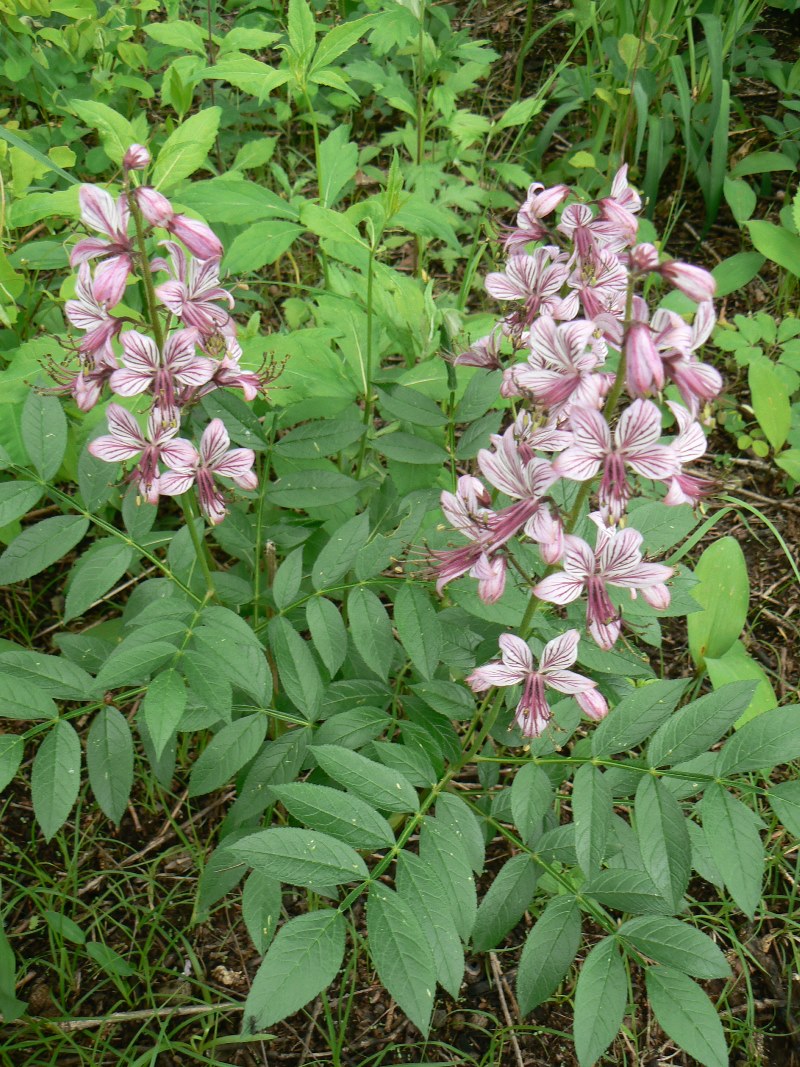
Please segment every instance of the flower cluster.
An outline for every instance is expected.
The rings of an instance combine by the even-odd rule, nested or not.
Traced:
[[[179,436],[184,412],[206,394],[220,387],[238,388],[249,401],[266,388],[267,376],[242,369],[235,323],[230,314],[234,304],[232,295],[220,285],[219,270],[223,247],[208,225],[175,212],[168,199],[152,187],[135,183],[130,175],[147,167],[151,158],[145,146],[133,145],[123,161],[124,187],[117,197],[93,184],[80,187],[81,222],[98,235],[80,239],[71,249],[70,264],[78,269],[74,299],[66,301],[66,319],[83,334],[77,344],[78,368],[52,367],[57,391],[71,395],[81,410],[88,411],[99,401],[106,387],[120,398],[140,397],[146,402],[145,431],[127,408],[113,402],[108,409],[108,434],[91,441],[89,452],[110,463],[137,461],[128,475],[146,501],[155,504],[161,495],[180,496],[195,486],[203,513],[211,524],[222,522],[226,513],[225,497],[213,476],[228,477],[243,489],[255,489],[254,454],[250,449],[229,449],[229,437],[220,419],[210,421],[198,446]],[[145,292],[147,308],[140,319],[121,307],[129,280],[137,275]],[[148,252],[149,240],[158,230],[169,236],[160,241],[167,258]]]
[[[503,595],[509,562],[516,562],[510,542],[517,536],[535,542],[548,572],[532,589],[537,599],[561,606],[585,597],[587,631],[602,649],[611,649],[620,636],[624,620],[607,589],[624,589],[662,610],[669,605],[671,568],[644,560],[641,534],[627,524],[627,508],[641,478],[665,486],[664,504],[698,503],[714,486],[685,468],[704,454],[707,441],[698,417],[723,386],[718,372],[697,355],[714,326],[714,280],[706,270],[672,260],[663,261],[654,244],[636,242],[641,201],[621,167],[607,196],[588,204],[565,184],[549,188],[533,183],[512,227],[507,227],[502,242],[507,258],[504,268],[487,276],[487,293],[508,305],[507,313],[491,332],[456,358],[455,363],[503,371],[500,393],[511,400],[517,417],[477,455],[482,479],[464,474],[453,493],[442,493],[442,508],[449,522],[469,542],[464,546],[432,553],[438,590],[464,574],[477,579],[480,598],[491,604]],[[578,632],[573,629],[546,647],[537,672],[525,641],[510,634],[501,639],[502,662],[477,669],[467,680],[475,691],[522,682],[524,689],[516,717],[526,737],[539,735],[549,718],[543,685],[575,694],[587,714],[597,719],[607,710],[594,685],[562,669],[576,660]],[[643,284],[655,274],[698,304],[692,321],[662,307],[650,313]],[[576,504],[567,520],[548,496],[558,481],[578,483]],[[594,546],[573,534],[572,527],[594,492]],[[664,439],[664,416],[676,425],[674,437]],[[512,502],[498,508],[497,493]]]

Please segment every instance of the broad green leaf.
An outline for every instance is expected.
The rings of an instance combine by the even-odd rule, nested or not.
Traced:
[[[407,583],[402,586],[395,600],[393,613],[395,626],[402,644],[412,663],[425,679],[430,679],[438,665],[443,641],[441,627],[435,610],[426,592],[415,584]]]
[[[351,568],[369,536],[369,514],[364,512],[349,520],[333,533],[315,561],[311,571],[312,584],[315,590],[320,590],[337,585]]]
[[[716,282],[716,297],[720,298],[731,293],[742,289],[759,273],[765,261],[764,256],[756,252],[741,252],[727,258],[717,265],[711,272]]]
[[[22,735],[8,734],[0,734],[0,791],[6,788],[16,775],[24,754],[24,739]]]
[[[756,250],[797,278],[800,272],[800,238],[783,227],[767,221],[759,220],[751,220],[746,223],[753,244]]]
[[[220,123],[221,109],[215,105],[194,114],[173,131],[162,146],[152,172],[152,184],[163,192],[167,191],[183,179],[192,174],[203,165],[215,141]]]
[[[350,592],[347,603],[349,628],[355,647],[367,667],[383,681],[387,680],[394,656],[395,646],[391,623],[385,608],[375,593],[363,587],[357,587]]]
[[[660,554],[673,547],[685,538],[697,524],[698,520],[693,510],[688,505],[668,506],[658,501],[638,500],[636,507],[631,501],[630,521],[643,536],[643,543],[649,553]]]
[[[398,895],[412,910],[417,917],[431,950],[436,969],[436,980],[456,999],[463,979],[465,965],[463,948],[456,928],[450,901],[446,889],[435,871],[419,857],[404,850],[398,857],[396,882]]]
[[[281,901],[281,888],[279,882],[260,871],[255,870],[250,873],[245,882],[242,895],[242,917],[254,946],[259,953],[264,954],[272,940],[280,917]]]
[[[221,729],[213,738],[193,766],[189,781],[189,797],[207,794],[223,786],[243,767],[257,755],[266,736],[268,720],[266,714],[253,714],[239,719]]]
[[[418,799],[415,789],[401,774],[346,748],[328,745],[315,745],[312,750],[314,758],[325,773],[365,801],[384,811],[403,812],[417,811]]]
[[[358,749],[383,733],[388,724],[388,717],[386,712],[379,708],[361,707],[333,715],[320,725],[314,736],[314,744],[319,745],[341,746],[351,749]]]
[[[783,451],[780,455],[775,457],[775,463],[788,474],[791,479],[796,482],[800,482],[800,449],[792,448]]]
[[[27,513],[39,500],[44,492],[43,487],[33,482],[22,480],[16,480],[0,483],[0,527],[6,526]]]
[[[757,196],[751,185],[744,181],[726,177],[723,188],[725,198],[737,223],[741,226],[751,217],[756,206]]]
[[[650,775],[644,775],[636,792],[635,805],[636,827],[644,867],[663,896],[677,911],[688,886],[691,870],[691,850],[685,816],[678,802],[661,781]]]
[[[193,639],[195,647],[205,655],[211,654],[225,676],[232,685],[241,689],[260,705],[268,702],[272,693],[272,678],[267,662],[265,651],[258,638],[244,619],[227,609],[219,607],[207,608],[202,617],[203,624],[195,631]]]
[[[448,462],[448,456],[444,449],[430,440],[400,431],[376,438],[372,443],[372,447],[377,451],[388,458],[399,462],[420,465],[433,465],[442,466]]]
[[[288,554],[276,571],[272,586],[272,592],[275,603],[279,610],[285,610],[295,599],[300,589],[303,575],[303,546],[301,545]]]
[[[720,786],[711,783],[706,790],[701,801],[701,812],[704,835],[713,859],[731,896],[744,913],[752,919],[760,902],[765,858],[760,833],[761,821],[746,805]]]
[[[728,536],[715,541],[705,549],[693,572],[699,583],[691,589],[691,594],[704,610],[688,615],[687,624],[690,651],[697,667],[703,666],[705,657],[718,658],[724,655],[740,635],[746,621],[750,593],[747,566],[741,547],[734,538]]]
[[[781,171],[792,171],[796,170],[796,164],[791,157],[781,152],[765,151],[750,152],[731,168],[731,176],[735,178],[756,174],[769,173]]]
[[[364,484],[336,471],[308,470],[297,472],[283,476],[266,491],[266,497],[275,505],[292,509],[306,509],[325,508],[351,498],[361,491]]]
[[[319,671],[307,644],[284,617],[276,617],[269,622],[269,637],[280,679],[288,697],[297,709],[310,721],[314,721],[319,714],[323,693],[323,689]]]
[[[326,786],[309,783],[292,783],[273,787],[271,791],[293,817],[310,828],[322,831],[358,849],[371,851],[392,846],[395,841],[394,834],[388,822],[372,807],[359,797]]]
[[[70,571],[64,610],[64,621],[66,622],[80,616],[116,584],[130,567],[134,554],[132,547],[114,538],[108,538],[95,543],[83,554]]]
[[[0,660],[0,718],[23,720],[44,720],[57,718],[58,710],[52,698],[32,681],[4,671],[4,664]]]
[[[60,467],[66,450],[68,429],[66,417],[61,404],[55,396],[43,395],[32,388],[29,393],[22,410],[20,425],[21,436],[27,453],[34,467],[44,480],[53,480]]]
[[[442,882],[449,898],[457,930],[464,942],[470,937],[477,911],[477,898],[473,874],[468,854],[463,843],[452,835],[447,827],[437,819],[426,817],[420,834],[419,853],[422,860],[434,870]]]
[[[310,422],[295,428],[280,438],[275,447],[277,453],[291,458],[314,459],[324,456],[332,456],[351,445],[362,437],[364,431],[363,422],[342,418]]]
[[[152,641],[129,646],[126,642],[114,649],[100,670],[95,680],[95,685],[99,690],[114,689],[129,684],[142,682],[152,675],[169,660],[175,656],[177,651],[175,646],[165,641]]]
[[[34,576],[66,555],[83,537],[88,529],[88,520],[78,516],[63,515],[45,519],[27,528],[17,536],[0,557],[0,585],[12,584]]]
[[[157,757],[160,758],[168,744],[175,734],[185,711],[187,696],[185,684],[182,677],[173,668],[157,674],[148,687],[141,706],[141,712],[147,727]]]
[[[336,127],[320,145],[320,160],[323,185],[319,195],[323,207],[331,207],[336,203],[343,188],[355,176],[358,165],[358,146],[348,140],[350,128],[347,124]],[[330,32],[336,33],[336,29],[345,29],[348,24],[344,24]]]
[[[288,27],[289,43],[291,48],[305,69],[314,49],[316,34],[316,28],[313,11],[306,0],[289,0],[288,11]]]
[[[367,869],[358,853],[351,847],[322,832],[291,827],[275,827],[246,836],[229,847],[237,860],[280,881],[291,885],[325,887],[365,879],[368,875]]]
[[[671,905],[659,892],[649,875],[644,870],[612,868],[597,873],[592,880],[584,885],[584,894],[615,910],[637,914],[650,914],[657,915],[670,914],[675,910]]]
[[[524,842],[530,842],[534,834],[541,831],[542,820],[552,807],[554,796],[551,781],[541,766],[531,763],[519,767],[511,787],[511,809],[514,822]]]
[[[204,56],[206,52],[206,40],[202,28],[196,23],[178,19],[167,22],[152,22],[143,27],[147,36],[158,42],[182,50],[190,50]]]
[[[218,62],[202,71],[201,77],[225,81],[249,95],[255,96],[262,104],[274,89],[286,83],[290,77],[289,71],[278,69],[240,52],[234,52],[220,56]]]
[[[224,258],[224,268],[234,274],[244,274],[254,272],[269,264],[275,263],[292,245],[302,231],[302,227],[294,223],[278,219],[257,222],[249,226],[233,240]]]
[[[366,251],[368,247],[353,223],[348,220],[344,214],[331,209],[322,207],[306,200],[301,209],[301,222],[313,233],[320,237],[324,241],[330,241],[360,248]]]
[[[681,708],[659,727],[650,742],[647,752],[648,761],[651,767],[670,766],[687,761],[709,750],[735,722],[750,702],[754,688],[753,682],[745,681],[730,684]]]
[[[789,764],[800,757],[800,706],[794,705],[769,710],[742,726],[735,735],[726,742],[720,755],[719,772],[721,778],[756,770],[766,770],[778,765]]]
[[[580,912],[574,896],[565,895],[551,898],[527,937],[521,954],[516,989],[521,1014],[525,1016],[545,1000],[557,989],[575,958],[580,944],[581,930]]]
[[[332,678],[344,662],[347,652],[347,633],[338,605],[323,597],[314,597],[306,603],[306,619],[314,646]]]
[[[267,1029],[301,1008],[328,986],[336,977],[344,957],[346,924],[343,916],[332,908],[293,917],[283,925],[266,954],[253,981],[244,1009],[243,1026],[244,1033],[256,1033]]]
[[[704,991],[686,975],[671,967],[660,966],[646,968],[647,996],[659,1024],[668,1036],[691,1056],[705,1067],[729,1067],[729,1058],[723,1028],[716,1010]]]
[[[513,856],[499,871],[478,908],[472,934],[472,943],[477,953],[495,949],[521,918],[532,903],[539,875],[539,868],[527,854]]]
[[[800,780],[793,780],[769,786],[768,798],[771,806],[777,817],[795,837],[800,838]]]
[[[57,699],[82,700],[94,694],[95,690],[94,679],[84,670],[64,657],[47,655],[26,649],[7,649],[0,650],[0,693],[2,693],[2,679],[8,676],[32,683],[37,688]]]
[[[534,96],[513,102],[504,112],[497,121],[494,128],[497,132],[508,128],[525,125],[537,114],[541,111],[544,105],[544,98]]]
[[[367,908],[367,928],[370,952],[379,978],[386,989],[423,1035],[427,1036],[432,1011],[437,972],[433,951],[414,911],[408,903],[381,883],[375,882],[370,887]]]
[[[587,956],[581,968],[575,990],[574,1033],[576,1051],[580,1067],[589,1067],[596,1063],[617,1034],[622,1024],[627,998],[628,987],[625,966],[614,937],[607,937],[594,946]]]
[[[73,99],[69,103],[69,107],[87,126],[98,131],[107,155],[116,164],[121,164],[125,153],[130,146],[140,140],[137,136],[130,122],[107,105],[98,101]]]
[[[134,761],[134,751],[130,728],[124,716],[114,706],[106,706],[97,713],[88,732],[86,743],[86,761],[90,784],[100,809],[118,826],[125,812],[133,783]]]
[[[284,218],[296,221],[300,213],[277,194],[264,186],[253,182],[222,176],[204,181],[194,181],[180,192],[180,203],[199,214],[210,223],[227,223],[241,226],[269,218]]]
[[[711,938],[687,923],[675,918],[663,916],[657,917],[644,916],[628,920],[618,929],[618,935],[629,942],[641,953],[659,963],[674,967],[697,978],[728,978],[731,973],[731,968],[721,950]]]
[[[353,46],[372,26],[380,16],[374,15],[367,15],[351,21],[344,22],[328,30],[320,41],[313,59],[310,71],[315,72],[327,66]]]
[[[747,722],[776,707],[778,702],[768,676],[759,663],[747,653],[745,646],[741,641],[736,641],[724,656],[717,659],[706,657],[705,665],[715,690],[733,682],[751,680],[757,684],[750,702],[734,725],[737,730]]]
[[[592,733],[592,754],[597,757],[611,756],[632,749],[648,737],[669,718],[686,688],[685,679],[657,681],[638,687],[617,705]]]
[[[484,870],[485,860],[485,843],[481,825],[467,802],[455,793],[445,792],[438,795],[436,802],[436,815],[437,823],[445,828],[464,848],[468,861],[476,875],[480,875]]]
[[[46,735],[35,756],[31,774],[31,791],[34,813],[46,840],[50,840],[63,825],[70,813],[77,798],[80,786],[81,752],[80,739],[71,724],[65,720],[59,720]]]
[[[767,359],[756,359],[751,362],[748,369],[748,380],[754,412],[760,426],[773,449],[777,452],[782,448],[786,441],[791,428],[792,416],[789,389]]]
[[[572,804],[575,829],[575,846],[579,864],[588,878],[598,871],[604,855],[613,812],[611,793],[603,771],[591,764],[583,764],[575,775],[572,799]]]

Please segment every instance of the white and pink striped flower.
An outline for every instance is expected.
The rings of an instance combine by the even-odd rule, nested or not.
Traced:
[[[560,693],[574,696],[584,712],[596,721],[603,718],[608,710],[607,702],[597,690],[597,683],[569,669],[576,661],[579,635],[573,628],[546,644],[536,668],[530,648],[521,638],[511,634],[502,635],[499,639],[501,661],[488,664],[473,671],[466,680],[474,692],[482,692],[494,686],[523,685],[523,692],[514,715],[524,737],[538,737],[545,730],[552,716],[552,712],[545,695],[545,688],[549,687]]]
[[[76,299],[65,301],[65,314],[70,323],[85,332],[79,343],[79,351],[82,355],[95,359],[101,352],[106,362],[112,357],[111,338],[118,334],[123,324],[122,320],[109,315],[105,304],[100,302],[96,297],[90,267],[87,261],[80,264],[76,287]]]
[[[221,419],[212,419],[202,434],[199,451],[190,442],[180,440],[181,450],[179,455],[170,454],[163,456],[170,470],[161,476],[160,489],[161,494],[176,496],[183,495],[196,483],[201,509],[211,524],[217,525],[223,521],[227,512],[224,496],[214,483],[214,477],[230,477],[241,489],[252,490],[257,487],[257,477],[252,468],[256,457],[253,450],[244,448],[230,449],[230,437]]]
[[[123,367],[111,375],[110,386],[119,395],[129,397],[149,392],[154,396],[154,402],[165,419],[170,422],[178,418],[178,387],[200,387],[210,380],[216,368],[214,361],[197,355],[194,330],[177,330],[167,337],[162,354],[153,339],[135,330],[129,330],[119,337],[124,351],[122,359]]]
[[[96,269],[94,277],[93,294],[96,300],[111,308],[122,300],[128,277],[133,272],[133,245],[128,233],[130,215],[126,197],[122,195],[115,201],[109,193],[93,185],[82,185],[79,192],[81,219],[89,228],[104,234],[105,238],[85,238],[77,242],[70,252],[70,266],[75,266],[94,259],[105,257]]]
[[[166,268],[171,276],[170,280],[159,285],[156,289],[156,294],[162,303],[188,327],[196,328],[204,337],[216,335],[231,322],[230,315],[216,301],[225,301],[231,310],[234,306],[233,296],[219,284],[219,261],[214,259],[202,261],[186,255],[182,248],[174,242],[164,242],[170,254],[171,266],[167,266],[164,260],[159,260],[153,265]]]

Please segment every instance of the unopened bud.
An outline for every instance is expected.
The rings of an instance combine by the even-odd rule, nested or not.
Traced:
[[[219,239],[207,225],[197,220],[190,219],[184,215],[176,214],[169,222],[167,226],[168,230],[181,241],[191,253],[201,260],[216,259],[222,257],[223,247]]]
[[[171,204],[168,199],[152,187],[142,186],[133,191],[138,206],[147,222],[154,226],[166,227],[174,214]]]
[[[716,292],[716,283],[711,273],[705,269],[673,260],[661,265],[660,272],[665,279],[691,299],[699,303],[711,300]]]
[[[126,172],[134,170],[143,170],[150,162],[151,157],[148,150],[145,146],[138,144],[133,144],[128,149],[123,159],[123,168]]]

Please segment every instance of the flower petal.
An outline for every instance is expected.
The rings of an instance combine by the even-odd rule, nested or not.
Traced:
[[[577,657],[577,648],[580,638],[578,631],[574,629],[570,629],[546,644],[540,657],[539,670],[542,674],[565,669],[573,665]]]

